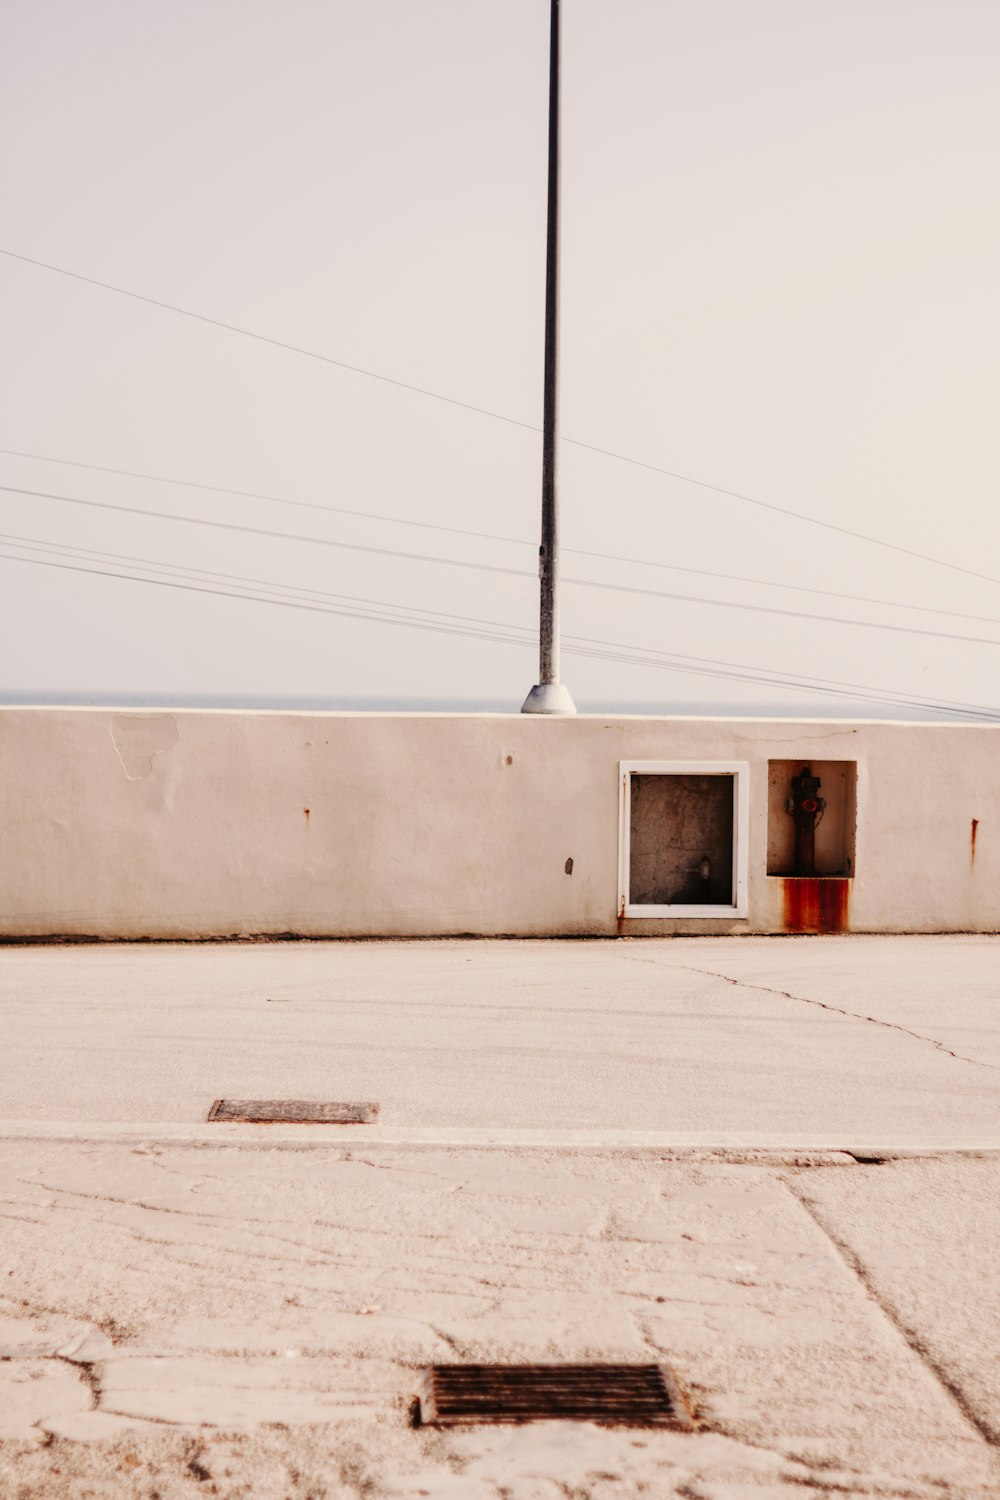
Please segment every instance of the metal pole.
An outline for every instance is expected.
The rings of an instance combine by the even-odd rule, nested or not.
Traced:
[[[539,682],[531,691],[521,709],[526,713],[575,713],[575,706],[567,689],[560,682],[559,580],[557,467],[559,334],[558,317],[559,267],[560,63],[560,0],[551,0],[548,135],[548,164],[544,370],[541,544],[539,554],[540,599],[539,655]]]

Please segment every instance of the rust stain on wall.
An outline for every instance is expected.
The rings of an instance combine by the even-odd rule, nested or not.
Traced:
[[[787,932],[818,933],[839,933],[848,929],[849,882],[846,878],[787,878],[783,881],[784,927]]]
[[[975,865],[977,836],[979,820],[974,817],[971,821],[970,848],[970,862],[973,867]]]

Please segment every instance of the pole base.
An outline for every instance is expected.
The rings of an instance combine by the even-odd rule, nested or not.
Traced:
[[[576,713],[576,708],[568,689],[564,685],[556,683],[535,685],[529,693],[521,708],[521,713],[556,715],[572,715]]]

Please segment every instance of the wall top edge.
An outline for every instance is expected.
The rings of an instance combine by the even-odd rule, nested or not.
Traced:
[[[244,708],[155,705],[140,706],[128,705],[0,704],[0,716],[53,714],[133,716],[143,718],[168,716],[238,719],[380,720],[391,721],[433,720],[571,725],[575,723],[704,725],[720,724],[764,731],[792,726],[807,728],[817,727],[848,733],[857,729],[874,727],[885,728],[976,730],[1000,730],[1000,724],[981,721],[823,718],[819,717],[755,717],[747,715],[693,715],[605,713],[580,713],[570,716],[523,715],[519,711],[497,712],[413,710],[316,710],[305,708]]]

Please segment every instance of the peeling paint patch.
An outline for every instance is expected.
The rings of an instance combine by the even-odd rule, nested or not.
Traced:
[[[179,733],[175,719],[170,715],[145,716],[122,715],[112,718],[110,728],[111,740],[127,779],[131,781],[145,780],[152,773],[156,756],[168,752],[178,742]]]

